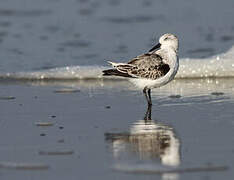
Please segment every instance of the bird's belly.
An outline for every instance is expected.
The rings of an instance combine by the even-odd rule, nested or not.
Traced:
[[[137,88],[144,89],[146,87],[151,88],[157,84],[156,81],[157,80],[152,80],[141,78],[139,79],[130,79],[130,80]]]
[[[160,78],[154,80],[152,79],[138,78],[140,79],[130,79],[131,82],[138,88],[142,89],[147,88],[151,89],[153,88],[157,88],[162,86],[166,84],[172,80],[174,78],[175,74],[172,74],[168,73],[168,74]]]
[[[155,88],[162,86],[166,84],[170,81],[169,79],[167,80],[162,81],[159,79],[155,80],[140,78],[142,79],[131,79],[130,81],[137,87],[141,89],[144,89],[145,87],[150,89]]]

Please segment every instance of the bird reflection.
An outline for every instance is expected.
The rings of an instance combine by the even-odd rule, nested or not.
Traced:
[[[139,120],[131,125],[128,132],[118,133],[105,133],[105,137],[107,142],[111,145],[111,149],[115,160],[130,161],[135,158],[136,162],[141,161],[153,163],[157,162],[161,165],[172,167],[176,167],[176,166],[180,165],[180,141],[176,136],[174,131],[172,127],[166,125],[155,121],[151,119],[151,106],[148,107],[143,120]],[[173,177],[168,177],[168,174],[164,174],[165,178],[173,178]],[[176,179],[175,174],[174,179]]]

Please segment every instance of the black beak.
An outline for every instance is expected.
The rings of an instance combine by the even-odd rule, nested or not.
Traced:
[[[159,42],[158,44],[153,47],[153,48],[148,51],[151,52],[155,50],[160,48],[161,44]]]

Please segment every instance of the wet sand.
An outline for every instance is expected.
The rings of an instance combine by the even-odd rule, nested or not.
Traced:
[[[145,113],[147,109],[144,97],[140,91],[132,89],[127,82],[110,82],[106,81],[85,83],[78,82],[35,82],[31,83],[1,82],[0,105],[1,110],[0,127],[0,152],[1,156],[0,165],[0,173],[1,179],[88,179],[140,179],[144,178],[151,179],[230,179],[233,175],[233,162],[234,142],[232,138],[234,134],[233,113],[234,101],[232,88],[227,85],[234,80],[226,80],[215,86],[209,86],[207,91],[186,89],[188,82],[176,81],[163,89],[153,90],[153,99],[152,116],[145,121]],[[193,80],[193,84],[197,87],[201,81]],[[171,91],[173,89],[179,91]]]

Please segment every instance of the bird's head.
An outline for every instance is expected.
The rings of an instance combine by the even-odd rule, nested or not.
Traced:
[[[176,51],[177,53],[179,44],[178,39],[175,35],[169,33],[162,35],[159,39],[159,43],[153,47],[153,48],[148,51],[151,52],[152,52],[160,48],[162,49],[166,49],[171,48]]]
[[[159,47],[164,48],[171,48],[175,50],[176,52],[178,51],[179,41],[178,39],[175,35],[168,33],[163,35],[159,38],[159,43],[162,45]]]

